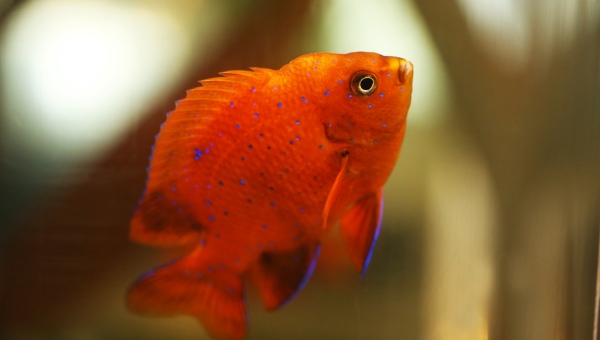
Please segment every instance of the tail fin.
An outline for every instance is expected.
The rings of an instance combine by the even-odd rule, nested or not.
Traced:
[[[130,288],[127,295],[127,307],[134,312],[147,315],[162,316],[171,316],[185,314],[194,316],[201,322],[212,337],[218,339],[241,339],[245,337],[246,331],[246,314],[243,284],[240,278],[236,273],[220,268],[207,267],[203,268],[199,263],[196,251],[191,254],[177,261],[149,271],[140,277]]]

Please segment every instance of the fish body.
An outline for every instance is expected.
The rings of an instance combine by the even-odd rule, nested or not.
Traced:
[[[412,88],[412,64],[404,59],[363,52],[346,54],[316,53],[299,57],[278,70],[254,68],[249,71],[227,71],[220,77],[201,81],[202,86],[188,91],[186,98],[179,101],[162,126],[151,156],[147,187],[131,222],[131,238],[138,242],[161,247],[192,246],[193,250],[181,259],[147,272],[134,283],[128,292],[127,303],[131,310],[144,314],[163,315],[189,314],[197,318],[213,337],[231,339],[244,338],[246,330],[243,277],[254,281],[267,309],[275,309],[291,299],[304,285],[313,271],[319,251],[319,240],[339,221],[351,261],[358,270],[364,272],[379,230],[383,208],[382,187],[393,169],[402,143]]]

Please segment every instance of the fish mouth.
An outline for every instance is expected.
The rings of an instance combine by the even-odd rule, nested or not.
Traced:
[[[412,81],[413,71],[413,67],[412,63],[404,59],[400,58],[399,57],[398,77],[401,83],[403,84],[407,84],[408,82]]]

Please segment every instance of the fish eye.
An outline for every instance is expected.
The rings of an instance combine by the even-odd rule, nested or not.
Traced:
[[[352,81],[352,90],[356,95],[363,96],[368,96],[374,93],[377,88],[377,78],[374,76],[376,75],[360,72],[353,76]]]

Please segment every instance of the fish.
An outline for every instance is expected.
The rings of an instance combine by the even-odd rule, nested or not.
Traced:
[[[315,269],[323,237],[338,224],[351,263],[358,272],[365,274],[381,226],[383,210],[383,187],[397,160],[406,129],[406,119],[411,100],[414,65],[406,59],[369,52],[354,52],[349,54],[315,53],[300,56],[278,70],[255,68],[222,72],[220,76],[200,81],[201,86],[191,89],[168,115],[157,136],[150,160],[146,187],[130,223],[130,238],[136,242],[156,247],[186,247],[190,250],[183,257],[146,272],[133,283],[127,292],[126,305],[134,313],[157,316],[191,315],[200,322],[210,336],[216,339],[244,339],[248,331],[244,287],[253,282],[266,309],[275,310],[293,299],[305,285]]]

